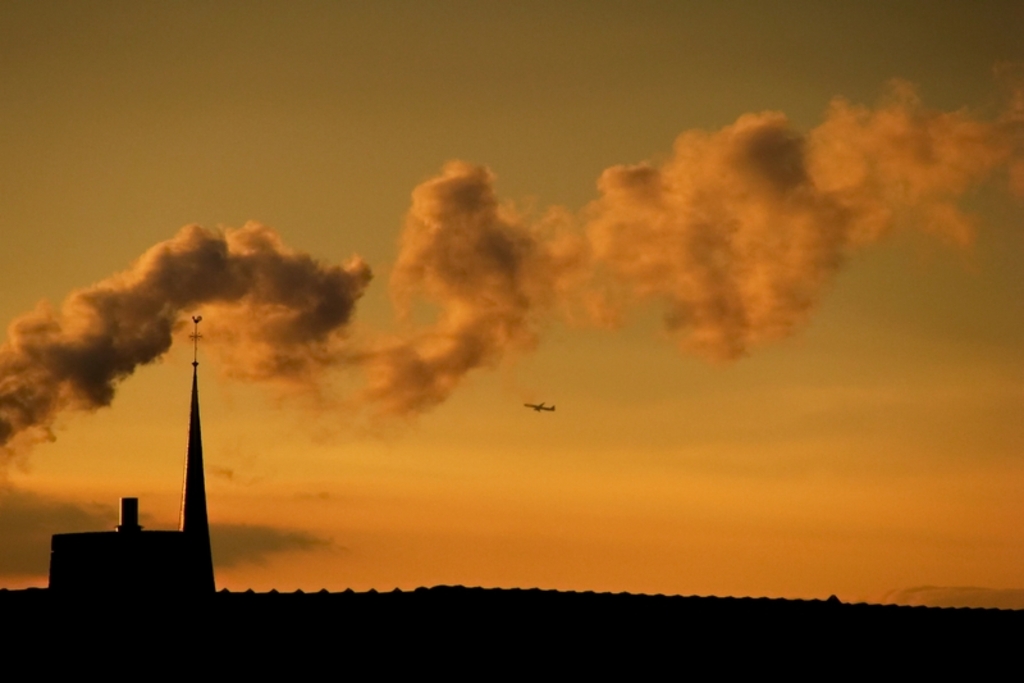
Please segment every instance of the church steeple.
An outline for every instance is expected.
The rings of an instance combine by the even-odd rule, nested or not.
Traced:
[[[193,371],[188,443],[186,457],[179,530],[189,537],[192,559],[189,563],[192,568],[192,580],[197,589],[211,592],[215,589],[206,496],[200,418],[197,375],[198,362],[196,354],[193,361]],[[201,317],[197,316],[192,318],[196,328],[192,336],[197,348],[199,338],[198,327]]]
[[[50,563],[50,588],[58,592],[91,593],[98,595],[155,595],[192,596],[213,595],[215,583],[205,485],[198,388],[198,324],[202,318],[195,316],[193,372],[188,441],[185,463],[179,530],[144,530],[138,523],[138,498],[126,497],[121,499],[121,522],[115,531],[56,534],[52,537]]]

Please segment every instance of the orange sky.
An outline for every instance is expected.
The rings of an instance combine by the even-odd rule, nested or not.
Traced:
[[[899,209],[887,234],[843,250],[843,267],[824,271],[814,304],[782,334],[757,339],[740,358],[715,360],[663,326],[666,298],[629,299],[616,329],[553,314],[536,319],[536,349],[512,348],[460,377],[449,397],[418,415],[375,420],[350,400],[362,387],[359,368],[336,367],[319,374],[320,399],[226,376],[224,357],[240,357],[210,318],[200,378],[218,586],[234,589],[387,589],[446,584],[701,594],[818,597],[1024,606],[1020,491],[1024,488],[1023,204],[1008,188],[1005,158],[950,200],[976,225],[973,241],[962,247],[931,213]],[[924,108],[994,125],[1007,116],[1010,67],[997,79],[996,64],[1024,62],[1024,12],[1019,3],[891,3],[882,8],[829,9],[819,3],[515,3],[511,5],[274,3],[74,4],[14,2],[0,8],[0,188],[0,317],[7,321],[126,269],[152,245],[173,238],[184,224],[237,228],[252,220],[273,228],[286,245],[332,265],[362,256],[376,274],[354,312],[353,335],[401,334],[388,292],[414,192],[455,158],[490,169],[499,201],[516,203],[525,226],[557,205],[584,230],[593,217],[604,170],[647,161],[675,180],[691,168],[703,197],[713,167],[732,188],[732,167],[687,158],[673,171],[673,143],[686,130],[720,131],[748,113],[783,111],[795,132],[806,135],[826,120],[833,97],[874,109],[897,77],[914,86]],[[58,415],[55,438],[7,464],[0,495],[0,586],[44,585],[50,533],[109,527],[118,495],[137,495],[150,529],[175,526],[186,432],[190,350],[182,333],[168,355],[122,382],[111,408]],[[691,265],[674,272],[670,296],[688,286]],[[554,414],[526,411],[523,401],[556,403]],[[785,231],[800,212],[762,229]],[[413,312],[420,323],[435,312],[429,303]],[[897,175],[881,195],[907,189]],[[654,240],[651,255],[672,251]]]

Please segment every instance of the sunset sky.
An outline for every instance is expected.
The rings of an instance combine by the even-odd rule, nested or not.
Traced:
[[[1024,4],[1015,1],[854,3],[788,2],[28,2],[0,1],[0,319],[12,327],[0,357],[0,414],[38,380],[49,355],[24,350],[15,320],[58,320],[67,334],[90,334],[61,303],[76,289],[132,288],[152,261],[136,262],[153,247],[185,254],[196,240],[254,243],[354,284],[329,335],[309,343],[245,297],[164,311],[177,321],[203,314],[199,374],[217,585],[234,590],[405,589],[442,584],[699,595],[761,596],[1024,607]],[[54,380],[53,403],[0,454],[0,587],[45,586],[50,534],[112,528],[119,496],[138,496],[146,528],[176,528],[186,436],[192,353],[188,326],[177,326],[171,351],[132,361],[109,407]],[[200,267],[152,291],[211,288]],[[487,251],[496,239],[516,246],[507,258]],[[117,313],[102,330],[140,323]],[[556,404],[554,413],[534,413],[523,402]],[[269,341],[288,339],[286,364]]]

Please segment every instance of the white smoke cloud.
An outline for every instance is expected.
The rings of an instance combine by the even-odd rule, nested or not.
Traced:
[[[363,397],[391,413],[417,412],[443,401],[472,369],[497,364],[505,354],[535,347],[545,322],[573,311],[599,327],[624,318],[629,307],[651,300],[663,305],[665,325],[682,349],[715,360],[733,360],[766,343],[787,337],[805,323],[847,258],[899,228],[925,230],[955,245],[969,245],[976,229],[973,218],[961,211],[957,201],[1000,169],[1018,162],[1016,124],[1008,118],[985,122],[964,111],[944,112],[925,109],[909,84],[895,82],[882,106],[869,108],[834,99],[821,125],[803,134],[779,112],[748,113],[719,131],[688,131],[677,138],[672,154],[662,165],[642,164],[607,168],[598,181],[600,197],[571,220],[563,210],[534,223],[497,199],[493,175],[485,168],[456,161],[414,191],[391,288],[402,312],[418,296],[440,309],[434,324],[383,346],[364,358],[370,385]]]
[[[609,167],[598,180],[599,197],[577,214],[557,207],[535,219],[498,198],[489,169],[456,160],[414,190],[390,284],[399,328],[391,334],[369,332],[357,343],[346,334],[356,304],[372,276],[360,259],[332,266],[287,248],[273,230],[256,224],[219,234],[192,225],[146,252],[129,270],[71,294],[58,312],[45,304],[13,321],[0,351],[0,448],[47,437],[56,416],[65,409],[91,410],[110,404],[117,384],[141,365],[157,360],[170,348],[173,330],[201,307],[220,344],[211,347],[228,375],[248,380],[316,386],[330,367],[359,367],[367,380],[356,399],[372,412],[392,415],[417,414],[443,402],[471,372],[537,347],[546,326],[561,320],[607,327],[640,302],[663,306],[665,325],[682,350],[716,360],[735,360],[763,344],[790,336],[805,323],[850,255],[901,229],[923,230],[957,246],[972,242],[976,221],[960,209],[959,201],[974,188],[1003,172],[1010,189],[1024,191],[1024,98],[1014,89],[1004,114],[989,122],[964,111],[944,112],[925,109],[910,86],[895,82],[886,100],[874,109],[834,99],[818,127],[801,133],[778,111],[747,114],[719,130],[683,132],[666,162]],[[415,324],[409,311],[424,304],[436,313],[429,324]]]
[[[718,132],[687,131],[677,139],[672,156],[660,167],[645,165],[613,167],[604,172],[599,183],[602,196],[591,208],[588,231],[599,267],[608,268],[635,299],[661,301],[665,307],[665,323],[683,348],[717,359],[737,358],[759,344],[787,336],[806,320],[832,278],[853,250],[876,242],[899,225],[914,225],[964,245],[972,240],[973,221],[958,209],[955,201],[1007,159],[1008,149],[997,125],[974,120],[964,112],[933,112],[923,109],[907,86],[900,84],[887,104],[872,110],[835,99],[821,125],[804,135],[794,129],[782,113],[747,114]]]
[[[540,318],[550,311],[583,259],[579,237],[545,231],[547,226],[527,223],[511,206],[501,206],[494,191],[492,174],[484,168],[454,161],[445,167],[441,175],[420,185],[413,193],[413,204],[407,216],[398,258],[391,280],[391,289],[400,316],[407,319],[410,307],[418,297],[438,306],[437,320],[429,327],[413,329],[402,338],[384,342],[362,358],[369,382],[364,396],[392,414],[424,410],[444,400],[471,369],[495,364],[506,352],[532,349],[538,343]]]
[[[229,319],[235,344],[223,357],[230,371],[252,378],[304,379],[332,360],[333,342],[343,331],[372,274],[358,258],[343,266],[322,265],[309,256],[285,248],[273,231],[252,223],[241,229],[222,233],[186,226],[173,238],[150,248],[130,269],[70,294],[59,311],[45,303],[10,323],[7,340],[0,348],[0,447],[11,447],[50,437],[49,429],[62,410],[92,410],[111,404],[118,383],[132,374],[139,366],[156,361],[171,347],[173,330],[195,309],[206,306],[222,311],[221,322]]]

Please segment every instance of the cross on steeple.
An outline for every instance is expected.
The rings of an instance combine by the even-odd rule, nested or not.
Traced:
[[[198,341],[203,337],[198,331],[198,325],[202,320],[202,316],[193,316],[192,320],[194,324],[194,330],[190,337],[194,343],[194,354],[193,367],[197,367],[198,363],[197,357],[198,351]]]

